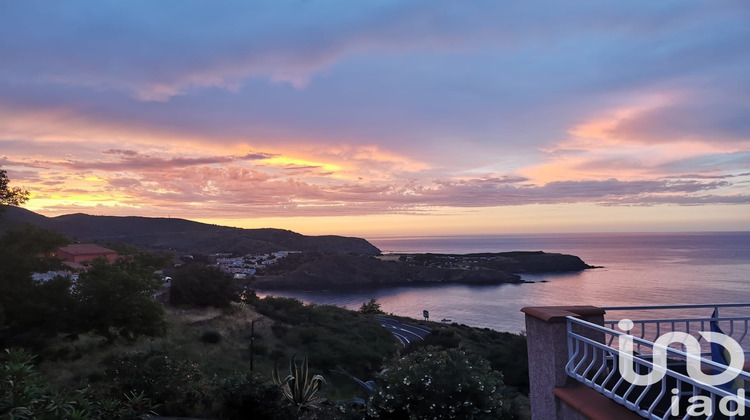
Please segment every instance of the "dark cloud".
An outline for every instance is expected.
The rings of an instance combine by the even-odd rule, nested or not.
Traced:
[[[720,174],[716,175],[712,174],[688,174],[676,175],[665,177],[671,179],[728,179],[733,178],[750,176],[750,172],[745,173],[735,174]]]
[[[121,155],[125,156],[132,157],[139,155],[139,152],[132,150],[110,149],[106,150],[102,153],[107,154]]]
[[[243,156],[242,158],[248,160],[263,160],[268,159],[279,156],[279,154],[269,153],[257,152],[255,153],[247,153],[249,154]]]
[[[119,160],[112,161],[92,160],[70,160],[59,165],[66,168],[76,170],[97,170],[113,172],[124,171],[161,171],[171,168],[181,168],[191,166],[199,166],[217,164],[227,164],[238,161],[247,160],[259,160],[268,159],[277,155],[268,153],[252,153],[242,156],[220,156],[190,157],[174,157],[166,158],[149,155],[145,155],[133,150],[108,149],[102,153],[119,156]]]

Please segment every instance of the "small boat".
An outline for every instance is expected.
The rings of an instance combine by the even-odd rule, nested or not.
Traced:
[[[441,322],[446,323],[453,321],[451,319],[443,318],[441,321]]]

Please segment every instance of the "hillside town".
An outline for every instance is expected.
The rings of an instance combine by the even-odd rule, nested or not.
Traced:
[[[226,256],[217,256],[216,261],[216,265],[224,271],[233,275],[235,279],[245,279],[258,273],[263,273],[268,266],[276,264],[281,260],[289,256],[290,254],[301,253],[301,251],[279,251],[275,252],[262,254],[247,254],[243,256],[236,257]]]
[[[86,269],[86,264],[91,262],[98,258],[103,258],[110,262],[116,261],[119,256],[116,251],[94,244],[72,244],[58,249],[51,255],[60,259],[68,269],[63,271],[59,270],[33,274],[33,279],[37,281],[48,281],[57,276],[70,277],[75,280],[78,272]],[[234,279],[245,279],[258,274],[262,274],[269,266],[277,264],[291,254],[297,254],[303,251],[278,251],[269,253],[255,254],[251,253],[240,256],[234,256],[230,254],[222,253],[211,255],[208,260],[225,272],[233,275]],[[183,261],[192,261],[196,258],[192,255],[185,255],[179,258]],[[182,264],[174,264],[178,266]]]

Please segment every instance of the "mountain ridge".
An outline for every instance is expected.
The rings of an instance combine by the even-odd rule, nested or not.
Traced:
[[[262,253],[286,250],[315,251],[328,253],[376,255],[381,253],[379,249],[362,238],[348,237],[335,235],[307,236],[289,230],[271,228],[247,229],[208,224],[179,218],[163,218],[132,216],[102,216],[77,213],[52,217],[48,217],[23,208],[8,206],[0,215],[0,233],[28,223],[44,228],[58,231],[79,241],[104,242],[122,242],[150,249],[166,249],[179,252],[208,254],[223,252],[240,254],[251,253]]]

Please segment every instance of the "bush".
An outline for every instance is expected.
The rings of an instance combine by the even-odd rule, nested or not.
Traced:
[[[143,266],[138,259],[128,260],[121,260],[114,264],[110,264],[100,258],[93,262],[88,270],[81,273],[74,289],[73,297],[77,303],[75,318],[79,332],[92,331],[112,341],[116,334],[131,340],[138,336],[159,336],[166,332],[165,310],[152,296],[160,287],[160,282],[153,274],[149,267]]]
[[[289,328],[284,325],[277,322],[271,326],[271,330],[273,334],[276,338],[280,338],[284,337],[287,333],[289,329]]]
[[[108,368],[105,372],[111,381],[112,395],[121,395],[132,391],[137,394],[144,394],[160,405],[160,414],[177,416],[190,415],[202,407],[210,407],[212,400],[212,390],[210,385],[202,376],[197,364],[184,360],[176,359],[166,352],[162,351],[152,351],[147,353],[139,353],[123,356],[107,361]]]
[[[416,351],[421,348],[431,346],[439,347],[441,349],[445,350],[453,348],[459,348],[460,339],[452,329],[444,328],[435,328],[420,341],[416,341],[411,344],[401,353],[405,355]]]
[[[170,303],[177,305],[183,304],[201,307],[213,306],[222,308],[229,306],[231,302],[239,302],[240,298],[238,286],[231,275],[214,266],[208,266],[194,263],[186,265],[175,272],[172,281],[170,292]]]
[[[324,371],[342,367],[353,374],[361,376],[370,375],[372,371],[379,370],[384,358],[392,356],[398,348],[398,342],[391,333],[370,317],[362,314],[334,306],[320,305],[304,305],[299,299],[267,297],[255,303],[258,312],[276,321],[271,327],[272,333],[286,346],[308,355],[314,368]]]
[[[222,339],[222,335],[219,332],[211,330],[213,331],[205,331],[201,336],[200,340],[204,343],[211,344],[215,344],[219,343]]]
[[[391,419],[421,419],[425,418],[438,419],[496,419],[513,417],[506,406],[502,376],[499,372],[492,370],[486,360],[465,354],[455,349],[443,350],[433,347],[427,347],[392,362],[387,366],[378,383],[378,388],[370,400],[369,413],[375,417]]]
[[[385,314],[381,309],[380,303],[373,297],[369,302],[363,303],[359,310],[360,313],[367,314]]]
[[[152,401],[143,395],[129,392],[112,399],[95,397],[88,388],[71,392],[60,392],[53,390],[46,378],[39,374],[33,363],[35,356],[18,349],[6,349],[0,358],[0,419],[68,419],[72,418],[85,419],[129,419],[142,418],[153,409]]]
[[[219,388],[222,399],[222,418],[233,419],[278,419],[283,420],[296,417],[294,413],[286,406],[281,404],[282,396],[280,388],[269,382],[264,381],[257,375],[243,375],[237,374],[222,381]]]
[[[253,350],[255,355],[262,356],[267,355],[269,352],[268,348],[265,345],[257,343],[253,343]],[[248,350],[249,352],[249,348],[248,346]]]

